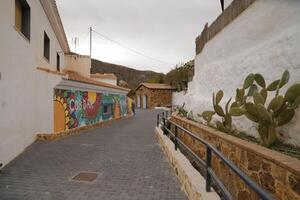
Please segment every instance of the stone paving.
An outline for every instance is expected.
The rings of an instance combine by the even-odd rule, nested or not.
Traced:
[[[179,183],[174,173],[165,158],[160,148],[154,138],[154,128],[156,121],[156,111],[137,110],[137,115],[132,118],[115,122],[102,128],[96,129],[58,141],[48,142],[36,142],[25,150],[26,151],[4,168],[0,176],[0,200],[48,200],[52,199],[73,200],[94,200],[98,199],[109,200],[121,199],[124,200],[171,200],[188,199],[181,190]],[[78,172],[95,172],[99,173],[98,178],[92,182],[82,182],[71,180]]]

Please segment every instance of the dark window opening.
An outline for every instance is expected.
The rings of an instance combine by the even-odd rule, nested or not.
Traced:
[[[31,16],[30,7],[26,0],[15,0],[15,26],[29,41],[30,39],[30,14]]]
[[[111,106],[109,105],[104,105],[103,108],[103,113],[106,114],[110,114]]]
[[[60,56],[57,52],[57,57],[56,55],[57,59],[56,65],[57,71],[60,71]]]
[[[105,104],[103,109],[105,110],[103,111],[105,115],[106,114],[108,113],[108,106],[106,105]]]
[[[47,34],[44,32],[44,56],[49,62],[50,56],[50,40]]]

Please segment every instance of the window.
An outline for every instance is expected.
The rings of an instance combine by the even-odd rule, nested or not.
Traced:
[[[50,58],[50,40],[47,34],[44,32],[44,56],[47,60],[48,62]]]
[[[112,106],[108,105],[104,105],[103,108],[103,113],[106,114],[110,114],[110,107]]]
[[[109,113],[108,112],[108,106],[106,105],[104,105],[103,112],[105,114]]]
[[[15,25],[16,29],[22,33],[29,41],[30,39],[30,8],[26,0],[15,0]]]
[[[57,53],[56,57],[57,59],[56,65],[57,71],[60,71],[60,55]]]

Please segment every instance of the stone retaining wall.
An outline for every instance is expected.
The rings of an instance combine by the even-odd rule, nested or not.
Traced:
[[[171,118],[172,121],[180,125],[211,143],[242,170],[266,190],[273,194],[276,199],[283,200],[296,200],[300,199],[300,161],[296,159],[271,150],[253,143],[248,142],[221,132],[201,124],[173,115]],[[257,195],[247,187],[241,179],[235,174],[217,158],[213,155],[212,162],[212,168],[225,185],[228,190],[232,193],[235,199],[243,200],[248,199],[252,200],[259,199]],[[178,136],[197,154],[203,159],[205,159],[206,149],[202,144],[197,142],[193,139],[181,131],[178,131]]]

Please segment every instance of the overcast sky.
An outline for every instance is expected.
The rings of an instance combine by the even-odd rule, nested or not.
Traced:
[[[120,44],[147,56],[145,57],[123,48],[112,42],[101,37],[97,34],[93,32],[93,40],[92,57],[104,61],[123,65],[137,69],[144,70],[153,70],[159,72],[167,72],[179,62],[185,62],[194,58],[195,54],[195,39],[201,32],[205,23],[213,21],[221,12],[220,4],[220,0],[75,0],[57,0],[58,7],[65,29],[71,50],[75,52],[75,47],[72,41],[74,37],[79,37],[79,44],[77,47],[77,53],[85,54],[89,54],[89,27],[91,26],[96,31],[120,43]]]

